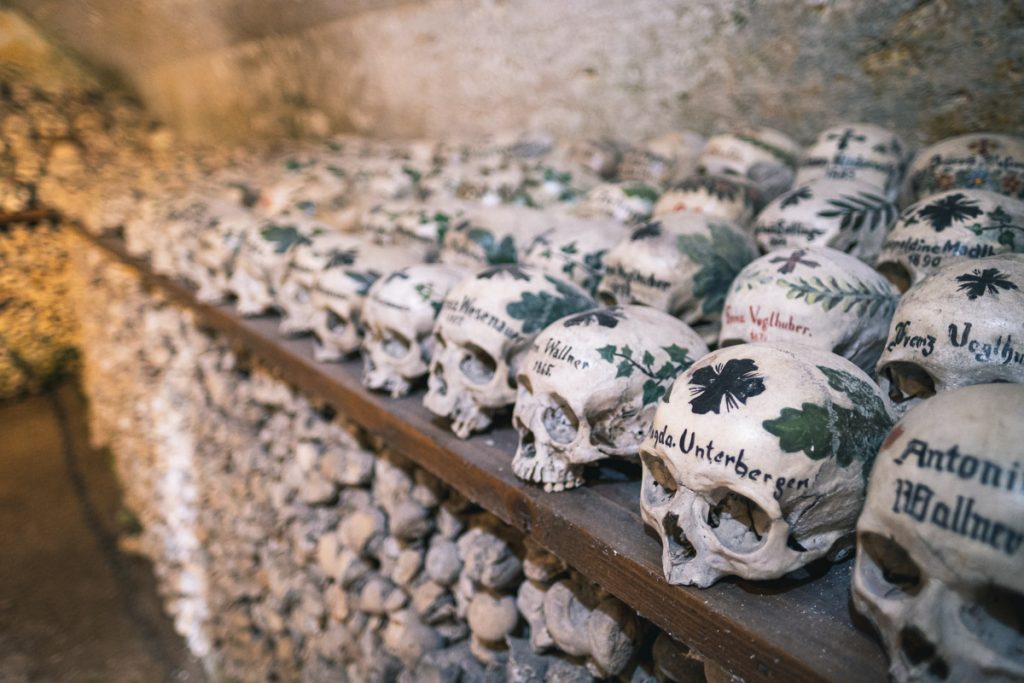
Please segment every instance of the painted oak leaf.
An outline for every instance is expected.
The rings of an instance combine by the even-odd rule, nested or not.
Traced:
[[[678,235],[678,249],[700,268],[694,278],[694,295],[703,301],[702,312],[707,315],[721,312],[729,287],[742,268],[756,257],[756,253],[742,235],[723,225],[709,224],[710,238],[705,235]]]
[[[557,297],[548,292],[525,292],[519,300],[508,304],[505,309],[510,317],[523,321],[523,334],[531,334],[541,330],[560,318],[595,307],[594,301],[576,288],[550,276],[544,276],[554,287],[558,293]]]

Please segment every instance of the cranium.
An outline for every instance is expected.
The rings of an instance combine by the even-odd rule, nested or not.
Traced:
[[[605,275],[598,287],[598,298],[606,305],[637,303],[655,307],[675,315],[696,329],[707,342],[717,338],[719,320],[726,293],[732,281],[744,266],[758,255],[752,240],[734,224],[705,215],[689,212],[679,212],[666,215],[639,228],[605,255]]]
[[[427,374],[434,347],[432,332],[437,314],[448,291],[469,274],[463,269],[445,264],[421,264],[404,268],[376,281],[370,288],[362,312],[362,322],[366,332],[362,344],[364,362],[363,385],[373,389],[388,391],[395,398],[408,393],[413,383]]]
[[[230,278],[235,266],[235,261],[245,234],[255,226],[256,219],[251,212],[229,202],[219,201],[211,205],[204,228],[195,236],[196,246],[192,253],[193,267],[193,279],[199,287],[196,295],[201,301],[214,302],[223,301],[230,293]]]
[[[646,219],[650,216],[661,191],[653,186],[634,181],[628,181],[621,183],[603,183],[591,189],[583,198],[577,208],[577,214],[586,217],[594,217],[598,216],[609,217],[626,224]]]
[[[900,300],[893,317],[884,349],[877,366],[880,384],[903,411],[920,400],[956,387],[995,382],[1024,383],[1024,281],[1024,254],[1005,254],[982,259],[956,262],[942,268],[907,291]]]
[[[604,271],[603,259],[608,250],[620,241],[626,230],[619,222],[609,218],[596,218],[586,219],[569,216],[551,217],[551,227],[538,235],[527,245],[520,261],[524,265],[573,282],[590,293],[594,292]]]
[[[850,360],[867,373],[873,373],[884,343],[899,294],[883,276],[856,258],[827,247],[810,247],[774,251],[747,264],[734,281],[725,300],[719,346],[758,341],[799,343],[833,352]]]
[[[989,133],[974,133],[950,138],[923,149],[916,155],[907,172],[901,204],[905,206],[933,194],[956,188],[988,190],[1024,200],[1024,139],[1014,136]]]
[[[653,210],[653,214],[655,218],[671,212],[688,211],[703,213],[732,221],[740,225],[748,225],[763,205],[761,194],[753,183],[737,176],[724,176],[696,175],[671,185],[659,199]]]
[[[706,140],[700,135],[691,131],[674,131],[645,141],[641,144],[625,151],[618,169],[619,180],[638,182],[663,187],[676,179],[688,176],[692,172],[698,155],[704,146]]]
[[[467,207],[453,202],[426,205],[418,202],[383,202],[374,205],[364,212],[360,222],[363,231],[374,236],[375,240],[383,244],[399,244],[413,242],[435,248],[439,246],[444,235],[450,226],[461,222]]]
[[[873,187],[856,181],[825,179],[813,181],[795,188],[771,201],[757,217],[754,224],[754,234],[760,249],[767,251],[790,247],[827,246],[853,255],[868,263],[873,263],[887,234],[897,215],[896,206]]]
[[[823,350],[803,346],[757,343],[720,349],[698,361],[676,380],[667,401],[658,406],[651,430],[640,451],[643,468],[640,508],[644,521],[660,535],[663,545],[663,567],[668,583],[707,587],[727,574],[757,580],[777,578],[822,557],[841,558],[852,548],[854,526],[864,498],[868,470],[876,451],[892,425],[891,408],[875,384],[852,363]]]
[[[436,415],[452,417],[451,430],[461,438],[468,438],[472,432],[485,430],[491,423],[493,413],[512,404],[516,395],[515,379],[522,356],[538,333],[551,322],[570,314],[594,307],[594,302],[584,291],[565,281],[533,270],[506,265],[488,268],[463,281],[449,291],[434,328],[436,347],[431,363],[424,405]]]
[[[250,225],[243,236],[228,286],[237,299],[236,308],[243,315],[260,315],[270,310],[274,305],[274,283],[279,282],[287,268],[295,246],[299,244],[308,243],[316,226],[306,221],[272,219]]]
[[[697,173],[713,175],[736,175],[752,181],[768,201],[785,190],[792,184],[801,149],[797,143],[783,133],[767,128],[753,127],[730,133],[715,135],[710,138],[697,160]]]
[[[584,466],[609,457],[634,457],[648,431],[656,405],[678,375],[707,352],[707,346],[686,324],[664,312],[645,306],[625,306],[578,313],[551,324],[534,341],[522,363],[517,377],[518,391],[512,423],[519,433],[519,445],[512,463],[513,471],[522,479],[542,484],[547,491],[559,491],[583,484]]]
[[[545,212],[521,207],[503,206],[468,210],[464,218],[448,228],[444,236],[439,259],[446,263],[474,269],[489,265],[509,264],[518,262],[521,250],[537,235],[549,227],[549,217]]]
[[[364,241],[360,236],[342,233],[324,226],[309,231],[308,240],[301,241],[294,246],[286,268],[279,272],[279,278],[275,283],[275,303],[282,313],[279,329],[283,335],[301,334],[312,330],[317,315],[313,300],[313,291],[320,273],[331,264],[343,264],[354,257]]]
[[[890,659],[890,674],[894,681],[1024,681],[1024,580],[1020,559],[1024,536],[1024,502],[1020,472],[1021,445],[1024,441],[1024,423],[1019,419],[1024,405],[1024,385],[988,384],[951,390],[913,408],[895,427],[876,457],[864,509],[857,525],[858,552],[852,584],[853,605],[872,622],[881,635]]]
[[[984,190],[951,190],[930,196],[904,210],[883,243],[875,266],[903,291],[949,263],[985,257],[1007,252],[1024,252],[1024,202]]]
[[[891,200],[895,200],[899,190],[906,161],[907,147],[895,134],[879,126],[865,123],[842,123],[827,129],[820,134],[814,143],[803,152],[794,183],[798,186],[823,177],[840,180],[856,180],[872,186]]]

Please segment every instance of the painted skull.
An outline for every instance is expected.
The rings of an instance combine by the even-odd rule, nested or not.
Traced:
[[[907,291],[897,306],[877,369],[879,382],[902,411],[923,399],[957,387],[994,382],[1024,383],[1024,254],[1005,254],[983,259],[957,262],[944,267]]]
[[[645,141],[641,144],[625,151],[618,169],[619,180],[638,182],[663,187],[675,179],[687,176],[692,172],[698,156],[705,144],[705,139],[700,135],[691,131],[674,131]]]
[[[586,217],[605,216],[624,223],[631,223],[649,218],[660,195],[660,190],[650,185],[635,181],[628,181],[620,183],[603,183],[590,190],[582,199],[577,208],[579,215]]]
[[[827,129],[820,134],[812,145],[803,152],[794,183],[800,185],[822,178],[859,181],[871,186],[891,200],[895,200],[899,190],[906,161],[907,147],[894,133],[876,125],[864,123],[843,123]]]
[[[948,264],[959,261],[976,259],[1008,252],[1024,252],[1024,202],[987,190],[951,190],[930,196],[905,209],[883,243],[875,267],[903,291]]]
[[[913,408],[895,427],[876,457],[863,513],[857,524],[858,551],[852,585],[853,605],[878,629],[889,655],[891,680],[936,683],[943,681],[1024,681],[1024,578],[1020,560],[1024,538],[1024,501],[1020,469],[1024,424],[1020,419],[1024,401],[1024,385],[986,384],[949,391]]]
[[[756,185],[766,200],[770,200],[788,188],[792,184],[801,149],[797,143],[785,134],[768,128],[752,127],[735,132],[711,136],[698,158],[697,173],[711,175],[734,175],[748,179]]]
[[[261,315],[271,310],[275,304],[274,283],[279,282],[287,268],[295,247],[300,244],[308,243],[312,234],[319,226],[305,221],[284,219],[280,221],[273,219],[250,225],[243,235],[229,283],[232,293],[237,297],[236,308],[241,315]]]
[[[552,217],[551,227],[535,237],[527,246],[520,262],[524,265],[570,281],[593,294],[604,272],[603,259],[608,250],[618,243],[627,231],[621,223],[609,218],[582,219],[571,216]]]
[[[662,311],[642,306],[626,306],[607,309],[596,309],[564,318],[550,325],[538,336],[520,366],[513,424],[519,434],[519,445],[511,465],[519,478],[543,485],[548,492],[577,487],[584,481],[584,466],[609,457],[635,457],[649,429],[656,405],[679,374],[708,352],[707,346],[686,324]]]
[[[490,267],[463,281],[449,291],[434,327],[436,348],[431,363],[424,405],[436,415],[451,417],[451,430],[461,438],[468,438],[472,432],[487,429],[494,413],[513,404],[516,396],[515,378],[523,355],[532,341],[547,325],[564,316],[592,308],[595,304],[588,294],[571,283],[541,272],[512,265]]]
[[[522,207],[503,206],[468,210],[464,218],[453,225],[445,232],[440,253],[440,261],[472,269],[489,265],[512,264],[518,262],[520,251],[549,226],[549,217],[545,212]]]
[[[193,252],[193,279],[199,288],[196,295],[199,300],[207,302],[222,302],[230,293],[230,279],[234,269],[237,256],[245,235],[252,230],[257,221],[251,212],[233,203],[220,201],[211,206],[206,224],[196,237],[196,247]]]
[[[974,133],[950,138],[923,149],[916,155],[907,172],[900,204],[905,206],[936,193],[952,189],[982,189],[1004,194],[1024,201],[1024,138],[990,133]]]
[[[763,205],[760,192],[753,183],[737,176],[725,176],[696,175],[671,185],[659,199],[652,212],[656,218],[665,214],[680,211],[689,211],[703,213],[725,219],[741,225],[748,225]]]
[[[321,226],[310,232],[308,240],[301,241],[293,247],[287,268],[282,271],[279,279],[275,284],[275,303],[282,313],[279,329],[283,335],[301,334],[312,330],[317,316],[317,311],[313,301],[313,292],[320,273],[332,263],[348,261],[365,241],[360,237]]]
[[[598,297],[606,306],[634,303],[652,306],[676,316],[696,329],[707,342],[717,339],[719,321],[726,294],[733,280],[743,267],[757,256],[757,251],[750,237],[734,224],[698,213],[680,212],[666,215],[638,228],[605,255],[605,274],[598,288]]]
[[[317,273],[311,299],[314,310],[311,328],[317,340],[314,354],[317,360],[324,361],[340,360],[358,350],[364,333],[361,316],[364,301],[371,285],[380,277],[402,268],[424,262],[424,252],[416,247],[380,246],[363,239],[356,247],[340,251],[332,255],[322,270]]]
[[[416,381],[426,376],[434,349],[433,327],[445,296],[451,288],[468,276],[468,272],[458,267],[442,264],[420,264],[404,268],[376,281],[370,288],[362,310],[362,321],[365,331],[362,348],[364,362],[363,383],[368,388],[389,392],[393,398],[406,395]]]
[[[851,254],[870,264],[874,262],[890,227],[897,217],[897,208],[875,188],[856,181],[826,179],[812,181],[790,190],[769,203],[757,217],[754,224],[754,234],[759,247],[766,252],[789,247],[826,246]]]
[[[883,347],[891,319],[899,298],[897,290],[880,274],[856,258],[827,247],[808,247],[775,251],[756,259],[745,267],[734,281],[725,300],[719,346],[760,341],[803,344],[830,351],[851,361],[867,373],[872,374]]]
[[[677,379],[666,401],[658,406],[650,433],[640,450],[642,463],[641,516],[660,535],[663,546],[663,567],[668,583],[706,587],[729,574],[755,580],[776,579],[819,558],[841,559],[852,549],[855,522],[863,504],[869,465],[892,424],[891,408],[872,380],[851,363],[828,352],[804,346],[760,343],[723,348],[702,358]]]
[[[364,212],[360,222],[364,232],[373,236],[374,240],[384,244],[420,243],[433,248],[439,246],[445,233],[452,224],[458,224],[463,218],[467,207],[454,203],[429,204],[404,202],[385,202],[374,205]]]

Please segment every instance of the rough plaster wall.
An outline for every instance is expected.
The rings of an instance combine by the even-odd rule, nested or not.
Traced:
[[[359,12],[366,4],[321,1],[301,22],[282,22],[289,0],[262,0],[267,30],[261,34],[259,12],[246,14],[247,30],[231,32],[233,0],[211,0],[204,15],[212,24],[195,35],[211,34],[210,49],[171,49],[161,40],[150,50],[144,41],[131,43],[140,54],[133,60],[97,38],[81,38],[43,10],[69,0],[15,0],[74,47],[89,40],[88,56],[124,70],[154,111],[193,137],[243,136],[253,132],[290,134],[349,128],[380,134],[431,135],[537,127],[559,134],[614,134],[633,139],[683,125],[707,132],[717,126],[748,122],[774,125],[805,140],[838,117],[867,120],[894,127],[918,143],[969,129],[1024,131],[1024,6],[1017,0],[673,0],[437,0]],[[160,16],[169,33],[180,29],[194,0],[159,0],[122,4],[93,2],[93,11],[114,16],[97,24],[99,33],[143,31],[126,18]],[[357,13],[337,18],[339,5]]]

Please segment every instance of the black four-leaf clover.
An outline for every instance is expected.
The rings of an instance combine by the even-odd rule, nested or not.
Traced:
[[[959,282],[958,291],[965,291],[969,300],[974,300],[987,294],[998,295],[1000,289],[1008,291],[1018,289],[1017,285],[1008,279],[1008,275],[995,268],[987,268],[985,269],[975,269],[970,273],[961,275],[954,278]]]
[[[951,226],[953,222],[958,222],[979,216],[983,213],[976,200],[970,200],[962,193],[956,193],[942,198],[937,201],[922,208],[918,213],[918,218],[927,220],[934,230],[941,232]]]
[[[701,367],[692,374],[690,381],[690,390],[693,397],[689,402],[694,413],[705,414],[712,412],[719,415],[723,401],[727,412],[746,404],[747,400],[764,392],[765,388],[763,377],[756,374],[758,369],[754,359],[730,359],[723,366],[718,364]]]

